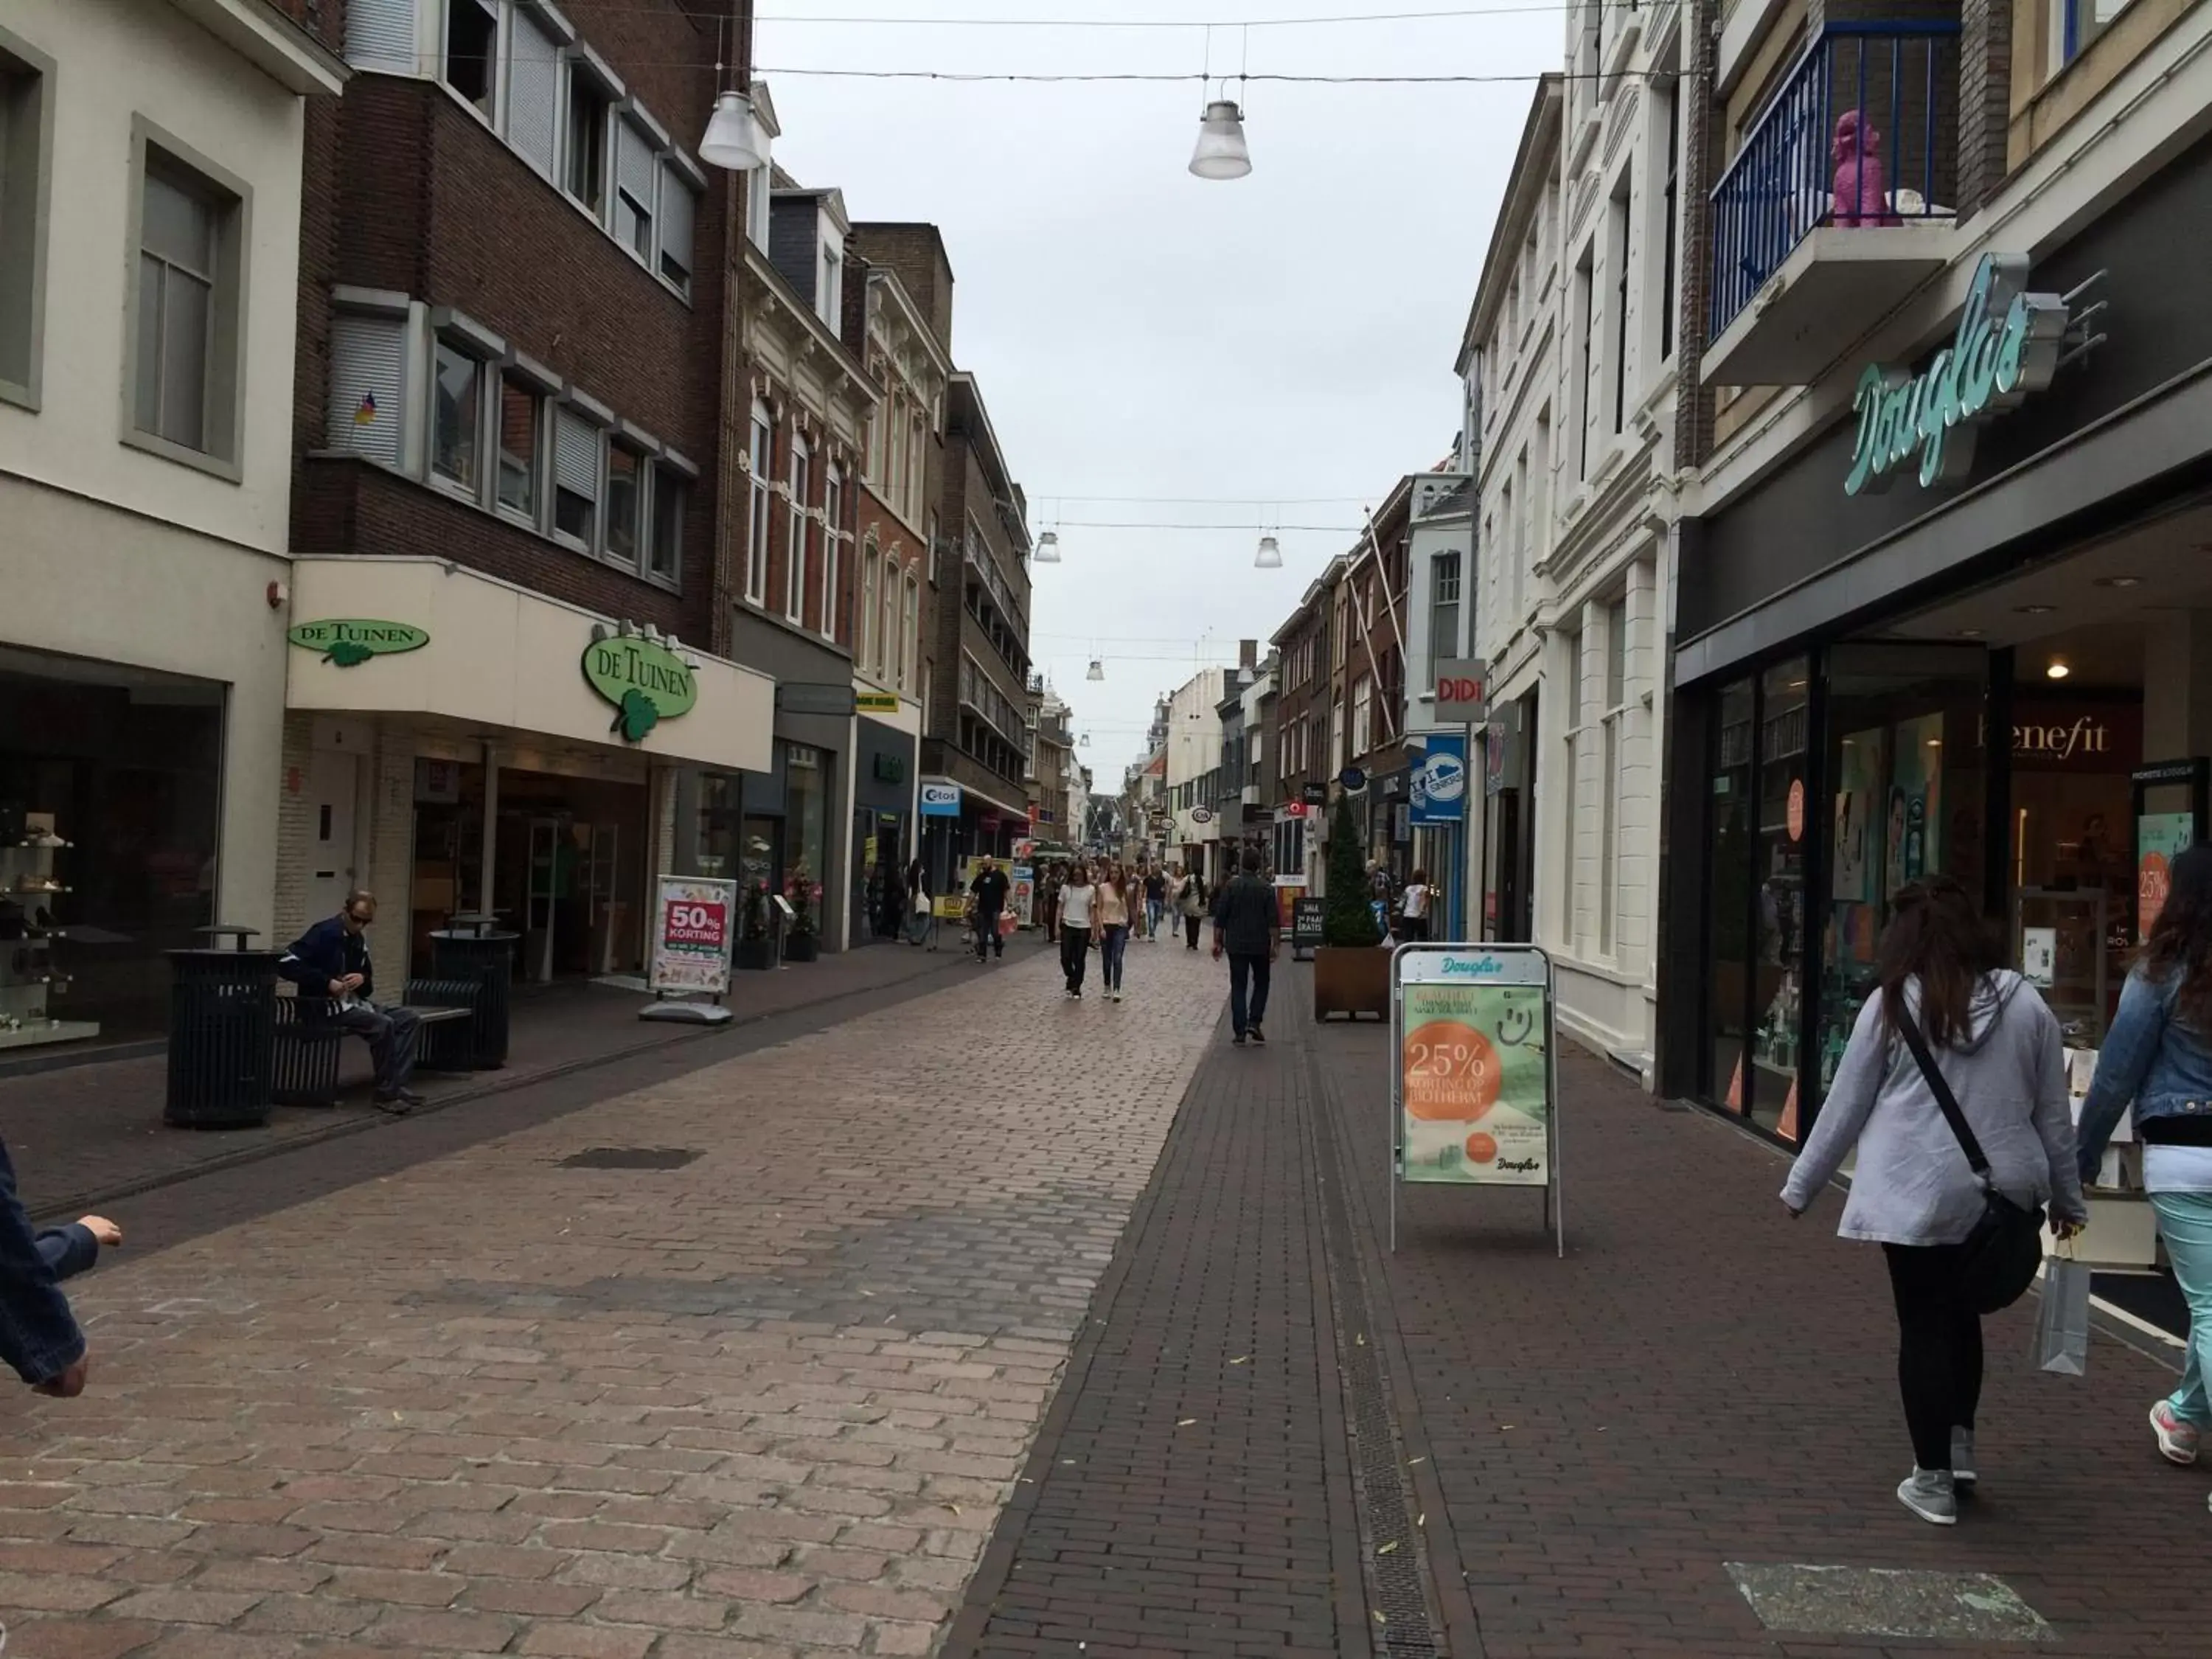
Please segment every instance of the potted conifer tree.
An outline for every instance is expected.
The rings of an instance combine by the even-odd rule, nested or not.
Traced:
[[[1382,1018],[1388,1016],[1390,951],[1383,948],[1370,906],[1359,836],[1349,796],[1340,795],[1332,813],[1327,844],[1322,944],[1315,951],[1313,984],[1316,1020],[1340,1012],[1355,1018],[1364,1012]]]

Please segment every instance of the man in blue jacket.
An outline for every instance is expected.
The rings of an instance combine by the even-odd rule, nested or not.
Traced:
[[[70,1399],[82,1394],[88,1377],[87,1343],[58,1281],[57,1266],[34,1235],[17,1194],[15,1174],[3,1142],[0,1144],[0,1357],[39,1393]]]
[[[311,1000],[301,1011],[309,1018],[328,1019],[368,1041],[376,1071],[374,1103],[379,1109],[399,1116],[422,1103],[422,1097],[405,1087],[415,1064],[419,1019],[406,1008],[379,1009],[371,1000],[374,989],[373,969],[363,931],[375,921],[376,900],[371,893],[357,890],[349,895],[340,915],[316,924],[291,945],[280,961],[279,970]],[[320,1012],[320,1000],[327,997],[337,1006],[330,1012]]]

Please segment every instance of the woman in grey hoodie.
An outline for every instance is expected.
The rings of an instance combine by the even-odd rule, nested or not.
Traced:
[[[1863,1007],[1831,1089],[1781,1195],[1793,1216],[1803,1212],[1856,1146],[1859,1154],[1838,1235],[1884,1245],[1899,1327],[1899,1379],[1916,1463],[1898,1496],[1918,1516],[1940,1525],[1956,1522],[1956,1488],[1974,1483],[1973,1430],[1984,1366],[1979,1316],[1960,1293],[1960,1250],[1984,1208],[1984,1194],[1899,1030],[1907,1018],[1918,1022],[1936,1063],[1987,1158],[1993,1184],[2021,1206],[2049,1206],[2061,1237],[2085,1221],[2057,1022],[2038,994],[2003,966],[1996,944],[1961,884],[1940,875],[1901,890],[1878,950],[1879,993]]]

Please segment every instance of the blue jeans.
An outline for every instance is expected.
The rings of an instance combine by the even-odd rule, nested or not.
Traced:
[[[1272,959],[1267,953],[1229,953],[1231,976],[1231,1011],[1233,1032],[1241,1038],[1251,1029],[1263,1025],[1271,981]]]
[[[2154,1193],[2148,1196],[2174,1274],[2190,1311],[2189,1344],[2180,1386],[2168,1399],[2175,1417],[2200,1429],[2212,1431],[2212,1398],[2208,1397],[2208,1378],[2212,1378],[2212,1193]]]
[[[1146,903],[1146,933],[1147,937],[1157,937],[1164,913],[1164,900],[1148,898]]]
[[[1102,940],[1102,968],[1104,987],[1109,992],[1121,988],[1124,958],[1130,930],[1126,925],[1109,924],[1103,927]]]

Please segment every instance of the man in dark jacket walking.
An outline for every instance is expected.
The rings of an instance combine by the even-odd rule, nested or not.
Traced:
[[[1231,972],[1231,1009],[1234,1042],[1241,1047],[1249,1036],[1256,1043],[1266,1043],[1262,1024],[1269,993],[1272,967],[1279,943],[1279,915],[1276,896],[1271,886],[1259,878],[1261,860],[1257,849],[1247,848],[1241,858],[1242,872],[1218,892],[1213,908],[1215,960],[1228,956]]]
[[[341,915],[315,924],[288,949],[279,963],[279,972],[297,985],[308,1001],[301,1011],[311,1019],[326,1019],[368,1041],[376,1069],[374,1103],[378,1109],[398,1116],[422,1103],[422,1097],[406,1088],[416,1061],[419,1018],[406,1008],[379,1009],[371,1000],[374,990],[373,969],[363,931],[374,921],[377,903],[373,895],[358,890],[349,896]],[[337,1004],[335,1011],[323,1012],[321,1000],[327,998]]]

